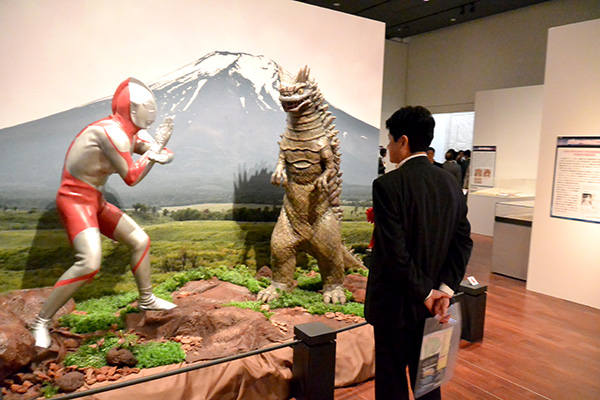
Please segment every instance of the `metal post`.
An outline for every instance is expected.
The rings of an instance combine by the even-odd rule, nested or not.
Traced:
[[[292,394],[299,400],[333,400],[335,377],[336,332],[328,326],[320,322],[296,325],[294,330],[295,338],[302,341],[294,346],[292,371],[293,375],[291,385]]]

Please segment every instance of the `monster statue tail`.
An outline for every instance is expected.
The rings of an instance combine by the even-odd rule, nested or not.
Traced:
[[[366,269],[366,267],[360,259],[354,254],[352,250],[342,244],[342,250],[344,270],[355,269]]]

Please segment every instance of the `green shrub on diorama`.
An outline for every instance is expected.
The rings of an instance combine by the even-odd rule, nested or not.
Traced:
[[[181,344],[174,342],[149,342],[132,347],[131,351],[138,361],[137,368],[149,368],[183,362],[185,359],[185,353],[181,348]]]
[[[106,355],[108,351],[115,347],[125,348],[130,350],[137,343],[138,339],[137,335],[130,335],[120,336],[113,333],[108,333],[107,335],[90,338],[84,341],[76,352],[67,354],[63,362],[65,366],[77,365],[80,369],[89,367],[100,368],[106,365]]]
[[[240,265],[234,268],[223,266],[212,268],[199,268],[179,273],[169,278],[158,286],[153,292],[159,297],[170,296],[170,293],[178,289],[188,282],[198,280],[205,280],[215,277],[219,280],[246,287],[253,293],[257,293],[268,286],[269,282],[264,280],[257,280],[254,276],[253,272],[245,265]]]
[[[106,360],[106,355],[108,351],[115,347],[127,349],[131,351],[138,361],[137,368],[148,368],[182,362],[185,360],[185,354],[179,343],[173,342],[156,342],[138,343],[139,337],[133,334],[121,336],[110,333],[104,336],[92,338],[85,341],[76,352],[68,354],[64,360],[64,365],[69,366],[74,365],[80,368],[85,368],[89,367],[100,368],[107,365]]]
[[[337,312],[364,317],[364,305],[356,302],[349,302],[344,305],[338,304],[325,304],[320,293],[300,289],[297,288],[290,292],[283,292],[279,298],[268,303],[271,309],[281,308],[302,307],[312,314],[322,315],[328,312]],[[353,294],[345,289],[346,298],[351,299]]]
[[[260,301],[243,301],[241,302],[230,302],[222,305],[225,306],[229,306],[253,310],[253,311],[262,313],[268,320],[275,314],[267,310],[264,306],[265,306],[264,302]]]
[[[59,319],[61,326],[68,327],[73,333],[89,333],[108,330],[123,329],[124,325],[124,317],[127,312],[133,312],[138,310],[128,305],[136,300],[138,296],[137,292],[130,292],[128,293],[87,300],[77,304],[76,308],[78,312],[64,315]]]

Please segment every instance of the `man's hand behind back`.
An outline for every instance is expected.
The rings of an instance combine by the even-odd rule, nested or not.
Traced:
[[[444,292],[434,289],[428,299],[426,299],[424,303],[427,308],[431,313],[431,314],[440,317],[439,322],[444,323],[448,322],[450,316],[446,314],[450,304],[451,296]]]

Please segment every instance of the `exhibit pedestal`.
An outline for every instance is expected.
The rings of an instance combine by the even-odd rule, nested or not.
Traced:
[[[292,394],[299,400],[328,400],[333,399],[334,393],[336,346],[335,340],[336,334],[332,328],[320,322],[314,322],[294,326],[295,337],[302,341],[294,346],[291,388]]]
[[[471,342],[482,340],[484,331],[485,314],[487,293],[487,286],[482,284],[473,285],[466,280],[461,283],[456,299],[461,305],[462,327],[461,339]]]

